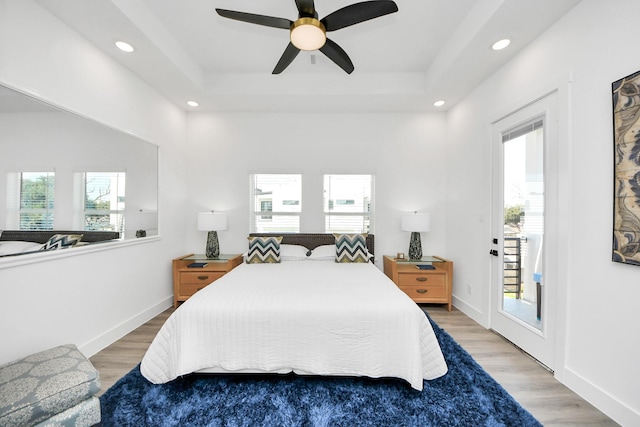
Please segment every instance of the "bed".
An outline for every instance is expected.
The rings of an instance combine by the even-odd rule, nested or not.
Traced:
[[[437,378],[447,373],[447,366],[430,323],[422,310],[371,262],[336,263],[334,235],[320,234],[278,234],[282,239],[283,256],[280,263],[242,264],[196,294],[179,307],[167,320],[152,342],[141,363],[141,372],[151,383],[160,384],[190,373],[294,373],[302,375],[388,377],[400,378],[408,382],[413,389],[422,390],[424,381]],[[374,235],[368,235],[367,246],[373,259]]]
[[[28,254],[60,249],[76,246],[81,246],[120,239],[120,232],[104,231],[90,231],[86,230],[78,231],[56,230],[2,230],[0,233],[0,257],[4,257]]]

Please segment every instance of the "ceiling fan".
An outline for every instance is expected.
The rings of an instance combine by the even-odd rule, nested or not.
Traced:
[[[399,11],[397,6],[393,0],[375,0],[356,3],[337,10],[320,20],[314,4],[314,0],[295,0],[299,17],[295,22],[287,19],[216,8],[217,13],[223,17],[236,20],[271,27],[290,30],[290,41],[272,73],[281,74],[295,58],[301,50],[319,50],[331,60],[349,74],[354,71],[354,66],[345,51],[337,44],[326,37],[326,32],[338,30],[349,26]]]

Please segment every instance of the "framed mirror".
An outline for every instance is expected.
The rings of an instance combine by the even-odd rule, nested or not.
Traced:
[[[0,85],[0,189],[0,230],[44,230],[101,231],[118,232],[122,241],[158,235],[158,147],[137,137],[67,111],[7,87]]]

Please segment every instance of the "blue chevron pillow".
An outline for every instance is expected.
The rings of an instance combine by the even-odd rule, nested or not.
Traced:
[[[246,263],[250,264],[255,263],[280,263],[281,260],[280,255],[280,243],[282,240],[282,236],[277,237],[249,237],[249,248],[246,259]]]
[[[76,245],[80,241],[83,236],[82,234],[54,234],[40,249],[40,251],[48,251],[67,248]]]
[[[335,234],[336,250],[336,262],[343,263],[365,263],[369,261],[369,256],[366,244],[366,234]]]

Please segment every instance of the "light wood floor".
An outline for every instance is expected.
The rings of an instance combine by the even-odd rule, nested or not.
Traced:
[[[446,331],[494,378],[524,407],[530,412],[545,426],[618,426],[615,422],[554,379],[553,375],[547,371],[518,349],[499,336],[483,328],[455,308],[451,313],[438,306],[423,306],[435,322]],[[155,335],[173,309],[169,309],[156,317],[89,359],[100,373],[102,385],[101,394],[139,363]]]

